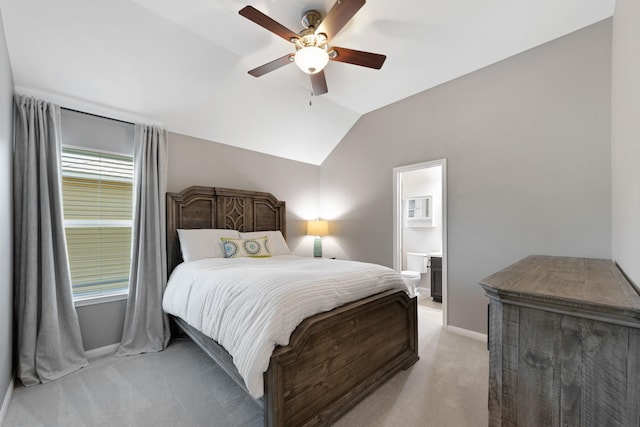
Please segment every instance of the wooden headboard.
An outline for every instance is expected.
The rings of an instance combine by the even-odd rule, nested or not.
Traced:
[[[277,200],[271,193],[211,187],[193,186],[177,193],[167,193],[166,201],[167,205],[166,213],[167,217],[167,255],[168,275],[181,262],[182,258],[177,231],[179,229],[194,229],[203,228],[233,229],[243,232],[280,230],[286,239],[286,211],[285,202]]]

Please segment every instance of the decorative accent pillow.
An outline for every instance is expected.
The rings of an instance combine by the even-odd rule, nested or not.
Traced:
[[[268,239],[266,235],[261,237],[250,239],[236,239],[221,237],[226,258],[247,257],[271,257],[271,253],[267,247],[267,243]]]
[[[281,255],[290,255],[291,252],[280,230],[274,231],[243,232],[240,233],[240,238],[245,239],[252,239],[261,237],[265,236],[268,238],[267,243],[267,247],[270,252],[272,256]]]
[[[221,229],[177,229],[179,238],[182,255],[185,262],[208,258],[224,258],[225,254],[220,237],[231,238],[240,238],[240,234],[237,230]]]

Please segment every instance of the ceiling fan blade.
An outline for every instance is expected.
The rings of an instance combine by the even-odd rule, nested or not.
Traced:
[[[316,34],[325,33],[330,41],[358,11],[366,2],[365,0],[337,0],[315,31]]]
[[[292,58],[293,54],[288,54],[284,56],[269,62],[263,65],[248,71],[248,73],[255,77],[259,77],[265,74],[275,70],[288,64],[292,62]]]
[[[336,52],[335,56],[331,55],[331,51],[329,57],[334,61],[343,62],[370,68],[379,69],[381,68],[386,59],[385,55],[338,47],[333,47],[330,49]]]
[[[324,73],[324,71],[320,71],[320,72],[310,75],[312,87],[313,95],[318,96],[327,93],[328,91],[326,79]]]
[[[246,6],[239,11],[239,14],[259,25],[290,42],[294,39],[298,39],[298,34],[285,27],[263,13],[251,6]]]

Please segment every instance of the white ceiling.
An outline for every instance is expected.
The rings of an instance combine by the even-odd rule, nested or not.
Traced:
[[[156,123],[175,132],[313,164],[321,164],[361,115],[382,107],[594,23],[613,15],[615,0],[369,0],[332,41],[333,45],[388,55],[381,71],[330,61],[325,72],[330,93],[311,99],[309,78],[292,64],[255,79],[246,71],[294,51],[292,45],[237,13],[248,3],[295,32],[302,30],[301,12],[313,8],[325,13],[336,0],[0,0],[0,5],[16,89],[23,93],[40,95],[64,106],[118,118]]]

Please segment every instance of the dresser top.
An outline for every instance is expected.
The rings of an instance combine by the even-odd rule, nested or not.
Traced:
[[[537,301],[582,309],[587,309],[614,313],[640,319],[640,296],[620,271],[613,261],[604,259],[561,257],[536,255],[527,257],[480,281],[489,296],[533,302]]]

